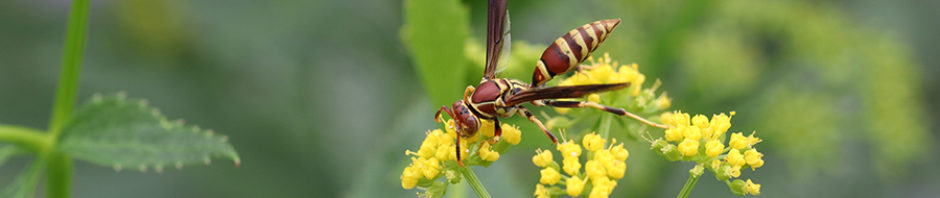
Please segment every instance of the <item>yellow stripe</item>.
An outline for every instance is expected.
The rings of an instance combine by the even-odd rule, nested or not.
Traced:
[[[558,37],[560,38],[556,39],[555,43],[563,53],[567,56],[569,61],[569,65],[567,66],[571,66],[577,64],[577,62],[576,58],[569,47],[567,43],[563,37]]]
[[[595,50],[595,49],[598,45],[598,39],[593,28],[590,24],[587,24],[582,27],[587,33],[587,37],[588,35],[592,40],[591,47],[592,45],[591,51]]]
[[[571,38],[577,42],[575,43],[581,47],[580,53],[582,58],[586,58],[586,55],[587,57],[589,51],[590,51],[588,46],[586,46],[580,33],[579,29],[575,29],[569,32],[569,34],[572,34]],[[577,60],[580,61],[582,60]]]
[[[604,26],[601,21],[595,21],[597,22],[593,22],[593,24],[597,24],[596,26],[600,27],[598,29],[602,31],[603,32],[599,35],[598,36],[599,39],[602,40],[606,39],[607,34],[607,30]]]
[[[545,81],[546,81],[553,78],[549,74],[546,66],[542,60],[539,60],[537,63],[537,67],[541,72],[542,76],[545,77]],[[540,82],[534,82],[537,83],[542,83]]]

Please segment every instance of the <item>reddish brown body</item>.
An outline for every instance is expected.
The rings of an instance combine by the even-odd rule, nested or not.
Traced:
[[[608,37],[610,33],[619,23],[620,19],[613,19],[611,20],[602,20],[593,22],[582,26],[571,31],[555,40],[555,42],[544,51],[537,65],[533,74],[532,87],[540,86],[551,79],[556,75],[566,73],[582,62]]]

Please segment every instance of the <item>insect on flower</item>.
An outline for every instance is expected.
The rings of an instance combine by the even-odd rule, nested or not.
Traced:
[[[509,18],[507,11],[507,0],[490,0],[488,6],[487,38],[485,70],[481,82],[476,88],[471,85],[466,88],[463,99],[454,102],[450,107],[442,106],[435,115],[435,120],[440,122],[440,113],[444,112],[454,119],[457,135],[457,162],[462,165],[460,153],[460,137],[471,137],[478,132],[482,120],[490,120],[495,123],[494,136],[499,139],[501,131],[498,117],[509,117],[517,114],[526,117],[535,124],[557,145],[557,138],[530,111],[521,105],[527,102],[537,106],[549,106],[567,108],[591,107],[619,115],[636,116],[620,108],[611,107],[588,101],[561,101],[552,99],[577,98],[593,93],[615,90],[627,87],[629,83],[594,84],[588,85],[547,87],[542,86],[553,77],[570,71],[589,57],[594,50],[609,36],[611,31],[619,24],[620,19],[611,19],[592,22],[572,30],[560,37],[544,51],[534,71],[531,83],[525,83],[519,80],[496,77],[497,67],[504,68],[499,62],[500,56],[507,56],[510,47]]]

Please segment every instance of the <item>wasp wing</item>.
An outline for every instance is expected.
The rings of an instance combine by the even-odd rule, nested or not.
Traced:
[[[507,8],[507,0],[490,0],[488,6],[487,37],[487,48],[485,68],[483,77],[486,79],[494,79],[497,71],[502,50],[510,48],[509,39],[509,20]]]
[[[522,91],[511,96],[506,101],[506,105],[510,106],[532,101],[544,99],[574,98],[578,98],[593,93],[619,89],[629,86],[630,83],[615,83],[613,84],[603,84],[585,85],[569,86],[547,87],[534,88]]]

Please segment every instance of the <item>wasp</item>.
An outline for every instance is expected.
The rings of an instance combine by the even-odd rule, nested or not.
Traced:
[[[615,90],[627,87],[629,83],[598,84],[590,85],[544,87],[544,84],[555,76],[569,72],[589,57],[594,50],[608,37],[613,29],[620,23],[620,19],[611,19],[595,21],[574,29],[554,41],[542,54],[534,70],[531,83],[526,83],[516,79],[497,78],[500,55],[507,55],[510,44],[509,19],[507,8],[507,0],[490,0],[488,4],[486,56],[485,68],[480,84],[476,87],[470,85],[465,90],[463,99],[455,101],[450,107],[443,105],[435,115],[435,121],[440,122],[441,111],[447,113],[454,121],[457,135],[461,137],[471,137],[478,132],[482,119],[494,122],[494,135],[497,141],[501,134],[499,118],[517,115],[525,116],[536,125],[557,145],[558,140],[548,128],[526,108],[521,104],[530,103],[536,106],[549,106],[567,108],[578,108],[589,107],[620,115],[634,115],[622,109],[606,106],[594,102],[553,100],[565,98],[578,98],[593,93]],[[456,157],[459,164],[463,165],[460,154],[460,138],[456,138]]]

